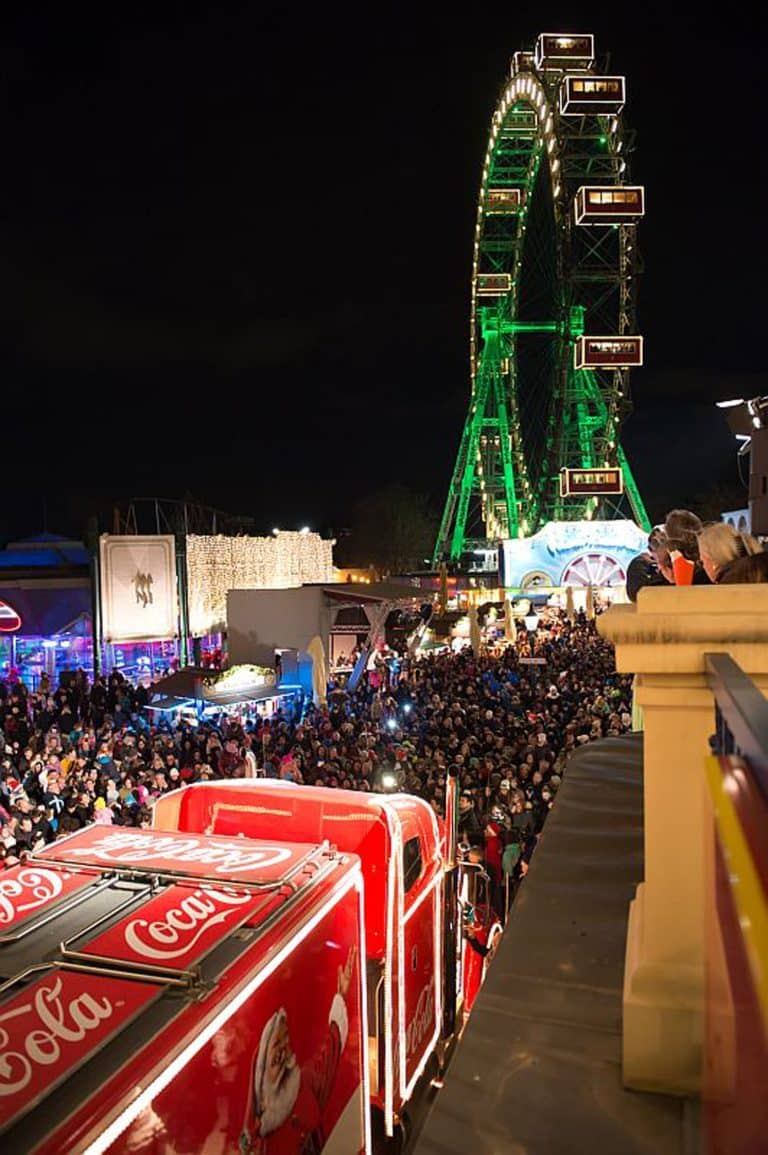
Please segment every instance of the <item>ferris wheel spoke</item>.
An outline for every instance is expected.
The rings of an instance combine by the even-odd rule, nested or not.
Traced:
[[[580,554],[570,560],[564,572],[561,580],[563,585],[578,585],[585,586],[590,585],[598,587],[621,585],[625,584],[626,578],[625,572],[616,559],[608,554],[594,551],[586,554]]]
[[[611,560],[602,554],[598,559],[595,571],[594,584],[599,585],[604,584],[611,567]]]
[[[587,583],[589,585],[594,585],[598,584],[597,581],[595,569],[595,564],[596,560],[592,554],[587,559],[586,563]]]

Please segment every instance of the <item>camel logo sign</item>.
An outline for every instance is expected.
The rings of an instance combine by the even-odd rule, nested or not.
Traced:
[[[153,599],[152,588],[154,581],[152,574],[148,572],[144,573],[138,570],[131,581],[135,588],[136,603],[145,607],[153,603]]]
[[[100,542],[101,578],[100,588],[104,639],[110,642],[172,639],[178,631],[177,613],[178,605],[176,571],[175,540],[173,535],[102,535]]]
[[[19,614],[6,602],[0,600],[0,633],[13,633],[18,631],[22,624],[22,620]]]

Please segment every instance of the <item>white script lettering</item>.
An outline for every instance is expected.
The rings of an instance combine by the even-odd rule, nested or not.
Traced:
[[[145,957],[162,960],[171,960],[185,954],[213,927],[222,923],[235,912],[236,907],[252,901],[253,895],[210,889],[200,889],[182,899],[177,907],[169,909],[161,919],[150,922],[145,919],[137,918],[130,921],[125,928],[125,941],[132,950]],[[221,905],[231,908],[222,910],[217,908]]]
[[[408,1057],[418,1049],[433,1024],[435,1012],[434,999],[434,975],[428,985],[422,989],[419,995],[413,1017],[406,1030],[406,1053]]]
[[[99,1000],[87,993],[79,994],[65,1009],[61,1000],[61,978],[57,978],[51,987],[43,985],[35,993],[34,1000],[0,1015],[0,1096],[10,1096],[22,1090],[31,1082],[35,1066],[48,1066],[57,1062],[61,1056],[63,1044],[79,1043],[113,1013],[112,1003],[106,998]],[[9,1049],[11,1037],[5,1025],[11,1020],[28,1014],[36,1016],[37,1020],[22,1040],[16,1042],[17,1050]]]
[[[216,873],[228,875],[253,869],[270,867],[291,858],[288,848],[261,846],[245,849],[240,845],[229,843],[214,845],[203,843],[194,837],[177,838],[116,832],[109,834],[86,847],[71,849],[70,854],[109,863],[147,863],[157,866],[156,858],[182,862],[195,862],[213,866]]]
[[[15,916],[37,908],[57,897],[62,892],[62,878],[56,871],[34,868],[25,868],[18,871],[15,877],[0,879],[0,925],[12,922]],[[16,899],[24,899],[20,902],[15,902]]]

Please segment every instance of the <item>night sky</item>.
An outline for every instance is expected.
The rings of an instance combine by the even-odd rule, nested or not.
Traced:
[[[732,440],[712,400],[768,392],[765,365],[765,146],[762,119],[766,24],[756,5],[727,5],[729,27],[711,22],[702,6],[655,5],[576,6],[462,5],[460,18],[446,4],[301,5],[253,0],[246,4],[162,4],[150,16],[135,5],[28,4],[5,25],[1,60],[5,80],[3,260],[5,290],[2,407],[4,499],[0,506],[0,540],[40,531],[82,532],[86,514],[136,496],[184,496],[256,518],[256,528],[311,526],[325,530],[346,525],[354,499],[394,480],[428,493],[442,506],[467,406],[469,281],[476,200],[491,115],[513,51],[530,46],[539,31],[595,32],[598,52],[629,79],[625,122],[638,131],[632,178],[647,185],[647,215],[638,235],[646,266],[638,300],[639,328],[646,338],[646,368],[632,375],[635,409],[623,440],[652,513],[735,475]]]

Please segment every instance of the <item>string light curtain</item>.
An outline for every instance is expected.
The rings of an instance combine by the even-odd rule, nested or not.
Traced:
[[[315,533],[282,531],[269,537],[237,537],[188,535],[187,540],[187,574],[190,634],[195,637],[202,637],[226,627],[226,594],[231,589],[271,589],[294,588],[306,583],[328,582],[333,581],[332,540],[325,540]]]

